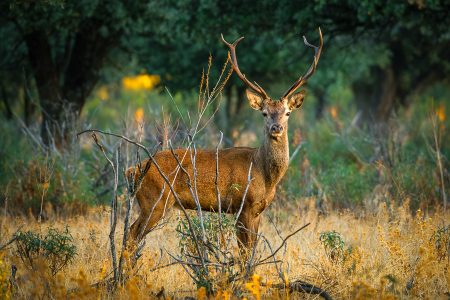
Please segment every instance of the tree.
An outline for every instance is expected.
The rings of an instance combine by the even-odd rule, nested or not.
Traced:
[[[316,6],[315,10],[321,23],[331,30],[332,34],[338,37],[352,37],[353,41],[348,45],[353,48],[353,44],[366,44],[366,56],[371,60],[370,55],[374,54],[373,50],[382,47],[387,55],[387,60],[379,60],[372,65],[368,65],[364,76],[359,72],[354,72],[354,76],[351,80],[355,99],[363,114],[363,120],[386,121],[395,107],[407,105],[411,102],[412,96],[416,95],[435,82],[447,80],[450,73],[450,37],[448,33],[450,22],[448,15],[450,4],[444,1],[387,1],[377,0],[364,2],[344,1],[327,1]]]
[[[314,1],[266,0],[254,2],[231,1],[165,0],[148,2],[117,0],[75,1],[53,0],[42,2],[8,0],[0,4],[0,34],[5,42],[0,45],[0,52],[5,58],[0,64],[0,76],[12,83],[24,70],[33,74],[42,114],[42,139],[48,144],[50,133],[58,132],[65,124],[64,111],[78,116],[87,98],[104,73],[105,67],[117,65],[129,67],[130,56],[135,57],[133,67],[161,75],[163,84],[176,91],[190,91],[198,85],[200,75],[210,53],[219,61],[225,60],[227,51],[220,39],[220,32],[230,41],[243,35],[247,38],[239,45],[238,54],[242,70],[253,80],[257,81],[276,97],[284,91],[276,89],[282,84],[286,87],[305,71],[310,62],[311,54],[303,45],[300,34],[305,34],[313,44],[317,39],[316,32],[318,26],[322,27],[325,40],[324,50],[318,70],[309,87],[318,98],[317,113],[319,117],[328,96],[338,83],[350,87],[357,104],[369,121],[372,117],[381,121],[387,118],[396,106],[409,104],[412,95],[437,81],[445,80],[450,70],[449,36],[446,32],[450,26],[447,14],[450,4],[438,1],[386,1],[380,0],[356,2],[350,0]],[[226,91],[226,124],[233,123],[243,106],[244,87],[233,77]],[[353,59],[340,63],[350,52]],[[6,111],[9,103],[3,102]]]
[[[101,77],[101,71],[112,54],[125,43],[124,37],[127,33],[139,30],[139,21],[137,17],[145,11],[145,5],[132,1],[60,1],[56,0],[43,2],[15,1],[6,1],[0,4],[0,21],[3,26],[8,26],[1,35],[12,38],[17,47],[10,49],[11,45],[2,43],[2,52],[9,52],[5,65],[13,65],[19,62],[25,68],[31,70],[39,97],[39,102],[42,114],[41,136],[45,144],[50,143],[50,135],[56,139],[56,143],[61,147],[64,142],[64,128],[66,124],[68,115],[78,116],[87,98]]]
[[[313,1],[265,0],[256,2],[226,1],[163,0],[152,5],[153,16],[148,26],[159,27],[159,32],[146,39],[150,49],[156,49],[153,55],[141,55],[142,62],[170,76],[175,87],[182,88],[195,85],[202,63],[205,59],[207,49],[213,49],[216,57],[226,57],[225,48],[220,42],[219,33],[223,33],[230,41],[242,35],[246,37],[239,47],[239,57],[242,68],[250,78],[266,87],[269,83],[290,82],[302,73],[310,58],[309,53],[302,45],[300,33],[305,34],[314,42],[316,27],[321,26],[325,36],[325,48],[319,69],[310,86],[323,105],[329,87],[334,84],[340,73],[353,91],[355,100],[365,119],[382,121],[387,119],[395,107],[408,104],[412,96],[437,81],[445,80],[450,70],[450,38],[447,32],[450,25],[448,14],[450,3],[437,1],[387,1],[381,0],[357,2],[353,1]],[[359,59],[347,60],[345,64],[337,63],[350,53]],[[238,111],[242,103],[242,99],[236,101],[236,109],[227,108],[227,111]],[[240,86],[236,81],[230,84]]]

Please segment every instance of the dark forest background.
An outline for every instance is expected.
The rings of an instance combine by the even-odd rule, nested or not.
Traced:
[[[0,3],[0,125],[2,136],[0,151],[0,182],[5,198],[12,198],[20,210],[38,211],[42,191],[48,192],[49,201],[57,208],[69,203],[94,204],[103,203],[111,184],[98,176],[106,169],[93,157],[87,142],[75,136],[83,128],[96,128],[125,133],[138,122],[145,121],[147,128],[143,141],[150,145],[162,139],[175,139],[189,131],[182,119],[196,111],[202,71],[207,70],[209,57],[213,59],[209,77],[212,83],[218,76],[227,57],[227,49],[219,39],[222,32],[228,41],[245,36],[238,49],[240,67],[250,79],[258,82],[276,99],[307,69],[314,55],[303,43],[302,34],[314,45],[318,42],[318,26],[324,34],[324,48],[316,74],[309,80],[304,108],[292,117],[289,134],[293,159],[278,196],[288,201],[302,197],[317,197],[319,206],[372,208],[382,202],[393,203],[411,201],[413,207],[433,208],[446,205],[449,192],[449,175],[450,137],[448,133],[450,54],[450,3],[446,1],[290,1],[286,0],[238,1],[194,1],[190,0],[136,1],[51,1],[27,1],[7,0]],[[258,146],[263,119],[247,105],[244,86],[234,74],[225,87],[214,121],[198,140],[201,147],[215,147],[219,130],[224,131],[225,146],[243,145]]]

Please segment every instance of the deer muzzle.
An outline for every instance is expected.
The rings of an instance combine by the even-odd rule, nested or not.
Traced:
[[[283,127],[281,124],[273,124],[270,128],[270,134],[274,136],[277,136],[283,133],[284,128]]]

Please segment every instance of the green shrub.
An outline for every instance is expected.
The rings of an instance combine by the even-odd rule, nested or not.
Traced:
[[[231,216],[223,214],[221,220],[218,213],[203,213],[203,221],[197,216],[190,217],[192,228],[192,232],[185,218],[180,219],[176,229],[179,236],[179,246],[180,250],[179,259],[186,262],[186,267],[192,270],[191,276],[194,280],[198,289],[204,287],[209,295],[218,289],[223,283],[225,287],[236,275],[235,266],[231,265],[222,264],[223,261],[230,261],[234,260],[232,246],[232,240],[235,235],[235,219]],[[207,263],[203,267],[195,242],[196,238],[201,255]]]
[[[53,276],[54,275],[72,262],[76,254],[76,247],[73,242],[73,238],[66,226],[65,231],[59,231],[53,228],[49,228],[47,233],[44,237],[41,234],[30,231],[24,232],[19,231],[15,236],[16,240],[17,251],[22,261],[34,270],[37,260],[42,259],[46,262]]]
[[[323,246],[328,257],[331,261],[335,263],[344,260],[348,249],[345,249],[345,243],[341,235],[337,232],[333,230],[334,231],[326,231],[321,233],[319,239]]]
[[[420,207],[442,205],[443,194],[442,185],[446,190],[446,195],[450,194],[450,175],[448,169],[450,149],[449,120],[446,116],[445,100],[436,101],[432,98],[421,99],[407,110],[401,111],[385,124],[367,124],[359,126],[354,125],[350,115],[327,116],[310,124],[300,124],[302,149],[291,164],[283,181],[283,190],[289,199],[295,200],[299,197],[316,197],[320,200],[325,195],[335,208],[351,208],[363,205],[366,199],[376,198],[398,204],[407,199],[410,201],[412,211]],[[443,168],[443,186],[436,154],[435,133],[438,139]],[[378,197],[377,191],[388,191],[387,197]],[[437,125],[433,127],[431,118],[436,118]]]
[[[84,213],[88,205],[94,204],[97,200],[92,187],[93,179],[90,169],[84,160],[80,160],[80,150],[78,144],[71,149],[58,152],[53,150],[45,151],[35,145],[17,128],[7,123],[0,123],[5,132],[5,141],[0,150],[0,183],[0,189],[5,192],[0,195],[0,205],[7,208],[7,213],[18,214],[31,214],[35,216],[41,215],[41,206],[44,219],[52,213],[69,212],[73,214]]]

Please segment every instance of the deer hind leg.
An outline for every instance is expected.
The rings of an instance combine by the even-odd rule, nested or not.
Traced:
[[[242,212],[238,220],[237,227],[237,232],[238,242],[240,249],[241,255],[246,262],[251,256],[253,249],[256,245],[260,220],[260,216],[254,214],[250,212]]]

